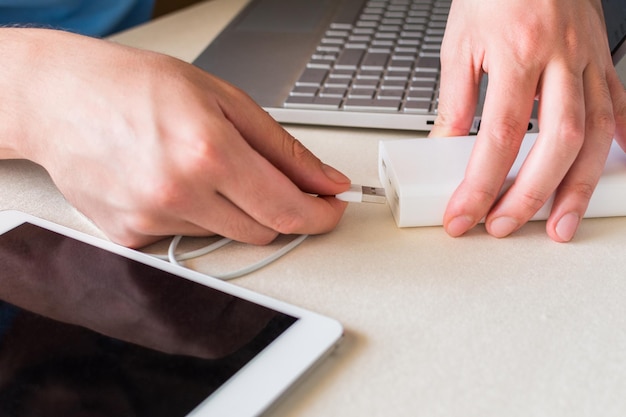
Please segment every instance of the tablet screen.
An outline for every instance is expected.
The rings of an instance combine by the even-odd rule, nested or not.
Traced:
[[[0,236],[0,416],[66,417],[151,416],[183,417],[190,412],[295,322],[296,318],[219,291],[29,223],[25,223]]]

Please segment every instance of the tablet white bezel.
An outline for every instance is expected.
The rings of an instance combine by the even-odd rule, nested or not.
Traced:
[[[0,235],[26,222],[42,227],[153,267],[295,317],[297,321],[272,343],[217,390],[194,409],[187,417],[201,417],[217,415],[239,416],[244,417],[259,415],[266,410],[302,376],[336,346],[343,334],[343,327],[335,320],[228,283],[158,259],[148,255],[65,227],[21,212],[8,210],[0,212]]]

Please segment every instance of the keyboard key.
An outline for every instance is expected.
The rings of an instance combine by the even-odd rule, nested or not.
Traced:
[[[311,59],[308,64],[308,67],[311,68],[326,69],[330,69],[333,61],[329,60]]]
[[[369,70],[376,69],[384,69],[386,65],[390,55],[389,53],[367,53],[363,59],[362,64],[362,68]]]
[[[346,42],[344,38],[336,37],[326,37],[321,40],[322,45],[342,45]]]
[[[365,53],[365,49],[346,48],[342,51],[337,60],[335,64],[335,68],[340,69],[357,69]]]
[[[395,44],[395,40],[393,39],[374,39],[371,43],[371,45],[375,48],[380,48],[380,49],[384,48],[389,51],[391,51]]]
[[[411,69],[413,65],[413,61],[411,60],[399,59],[392,59],[388,65],[388,69],[392,70]]]
[[[401,31],[401,27],[402,21],[398,20],[396,24],[392,23],[382,24],[378,26],[378,31],[381,32],[392,32],[396,34]]]
[[[360,88],[354,88],[348,93],[348,97],[353,98],[365,99],[369,99],[373,98],[376,92],[376,90],[374,89]]]
[[[378,22],[374,21],[360,21],[357,23],[357,27],[362,28],[377,28],[378,24]]]
[[[436,28],[445,29],[446,23],[446,21],[430,21],[428,25],[429,28]]]
[[[420,45],[402,45],[398,44],[394,50],[394,53],[399,54],[397,53],[413,54],[416,56],[419,49],[418,46]]]
[[[357,26],[361,23],[368,22],[373,22],[378,23],[381,19],[381,15],[379,14],[373,13],[371,14],[364,14],[359,18],[359,22],[357,22]]]
[[[378,80],[382,77],[383,71],[379,70],[360,70],[356,78],[360,80],[363,79]]]
[[[322,84],[328,73],[328,70],[319,68],[306,68],[302,75],[300,77],[296,84],[296,85],[301,86],[318,86]]]
[[[382,99],[391,99],[398,100],[398,101],[402,99],[404,95],[404,90],[385,89],[378,92],[377,98]]]
[[[312,97],[313,96],[317,93],[318,89],[317,87],[301,86],[295,86],[291,92],[290,91],[290,95],[299,96],[308,96]]]
[[[429,113],[431,106],[431,102],[427,101],[407,101],[403,107],[404,112],[409,113]]]
[[[407,100],[426,100],[431,101],[433,96],[433,94],[432,90],[410,90],[407,95]]]
[[[402,27],[405,31],[422,32],[426,31],[427,29],[426,25],[422,24],[406,24]],[[438,33],[433,33],[436,34]]]
[[[406,87],[406,78],[403,80],[395,80],[385,79],[381,84],[381,89],[385,90],[402,90],[404,91]]]
[[[348,30],[337,30],[329,29],[325,34],[326,37],[331,37],[336,38],[340,37],[341,38],[346,38],[350,35],[350,31]]]
[[[410,31],[404,30],[406,31],[402,31],[400,35],[403,38],[414,38],[421,39],[424,37],[424,33],[420,31]]]
[[[333,69],[328,76],[329,79],[351,79],[355,76],[355,71],[351,70],[349,70]]]
[[[434,90],[436,86],[436,82],[433,80],[415,80],[417,81],[412,81],[410,85],[410,89],[415,90],[423,90],[434,91]]]
[[[342,98],[345,96],[346,90],[345,88],[341,88],[327,87],[328,88],[323,88],[320,92],[319,96],[322,97],[329,97]]]
[[[426,37],[425,35],[424,42],[427,43],[436,43],[441,44],[443,40],[443,36],[441,36],[427,35]]]
[[[338,54],[333,52],[317,51],[319,52],[314,53],[312,57],[310,58],[313,60],[321,60],[334,61],[338,58]]]
[[[285,102],[285,107],[294,108],[302,108],[319,109],[334,110],[338,109],[341,103],[342,99],[335,97],[309,97],[293,96],[289,96]]]
[[[353,34],[358,35],[366,35],[373,36],[375,33],[376,32],[374,28],[356,28],[353,30]]]
[[[374,79],[364,78],[358,78],[353,82],[353,86],[357,88],[367,88],[374,89],[378,86],[379,78]]]
[[[398,111],[401,103],[400,100],[376,99],[349,98],[345,100],[343,108],[346,110],[351,110],[362,111],[373,110],[385,112],[394,112]]]
[[[384,77],[385,80],[400,80],[405,81],[409,78],[410,74],[410,71],[406,70],[393,70],[387,72]]]
[[[440,60],[438,57],[420,56],[416,64],[416,68],[423,71],[436,72],[439,70]]]
[[[339,46],[333,45],[324,45],[320,44],[317,48],[317,52],[320,53],[338,53],[342,50]]]
[[[351,35],[348,39],[349,42],[354,43],[368,44],[372,39],[371,35]]]
[[[352,29],[353,26],[352,23],[341,23],[335,22],[330,25],[330,29],[335,30],[344,30],[348,31]]]
[[[328,78],[325,84],[324,83],[324,87],[329,88],[342,88],[347,89],[351,82],[351,79],[347,78]]]
[[[395,51],[391,59],[396,60],[415,61],[416,57],[416,53],[404,52],[399,52]]]
[[[424,52],[428,53],[430,55],[434,55],[438,56],[440,55],[441,45],[440,43],[436,43],[432,44],[433,43],[427,43],[429,44],[424,44],[422,48]]]
[[[410,17],[406,19],[406,22],[409,24],[419,24],[424,25],[428,23],[428,18],[422,17]]]
[[[427,19],[430,15],[430,11],[426,10],[412,10],[409,12],[409,16],[414,17],[424,18]]]

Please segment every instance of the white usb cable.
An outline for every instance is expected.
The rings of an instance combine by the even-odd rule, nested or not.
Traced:
[[[171,263],[178,265],[183,261],[199,257],[212,252],[232,242],[232,240],[227,238],[223,238],[205,247],[185,253],[177,254],[176,251],[183,236],[178,235],[173,238],[169,246],[167,255],[152,255],[158,258],[169,261]],[[287,253],[296,247],[306,239],[308,235],[299,235],[290,242],[272,254],[258,262],[235,271],[228,273],[216,275],[210,275],[216,278],[226,280],[237,278],[257,270],[269,264]],[[338,194],[335,197],[340,200],[348,202],[381,203],[386,203],[385,192],[383,188],[364,186],[353,184],[348,191]]]

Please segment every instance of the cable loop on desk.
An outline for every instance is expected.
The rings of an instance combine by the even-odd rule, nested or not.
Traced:
[[[228,280],[240,277],[249,274],[266,266],[288,253],[304,241],[309,235],[300,235],[270,255],[263,259],[246,267],[228,273],[220,274],[207,274],[213,277],[223,280]],[[232,242],[232,239],[227,238],[223,238],[211,244],[196,250],[180,254],[176,254],[176,250],[184,236],[178,235],[174,237],[169,245],[167,257],[160,257],[176,265],[183,266],[181,262],[187,260],[196,258],[210,253]]]

